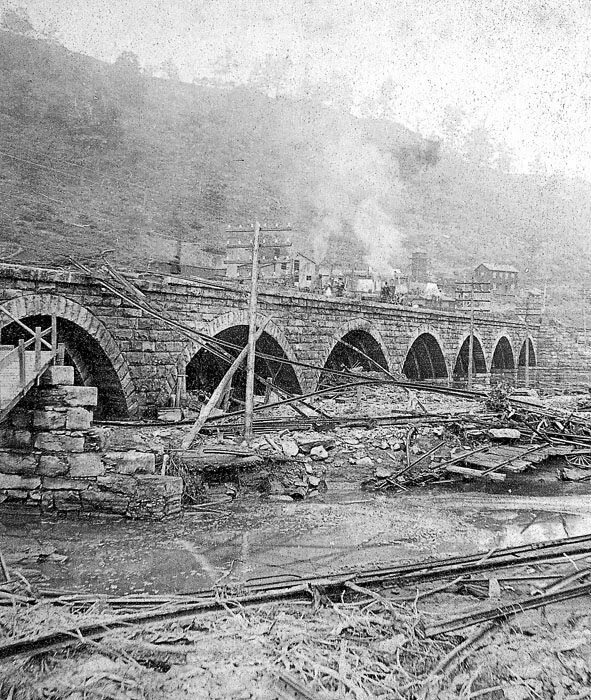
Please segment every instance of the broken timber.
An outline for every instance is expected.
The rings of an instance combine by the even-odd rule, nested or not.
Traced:
[[[424,581],[501,568],[511,568],[554,558],[558,555],[569,555],[591,552],[591,534],[547,542],[541,542],[509,548],[484,555],[480,554],[375,570],[316,578],[287,581],[266,582],[263,578],[258,585],[248,582],[242,595],[226,599],[220,596],[220,590],[206,590],[183,605],[124,615],[115,615],[80,626],[0,644],[0,660],[24,654],[28,655],[77,644],[104,636],[109,630],[141,626],[165,621],[191,618],[203,613],[227,609],[228,603],[235,602],[246,606],[263,604],[281,600],[308,600],[315,589],[331,597],[341,597],[351,581],[364,586],[391,584],[402,585],[411,581]],[[495,610],[478,613],[476,621],[501,618],[520,610],[568,599],[591,592],[591,582],[582,585],[519,602]],[[453,629],[458,622],[454,621],[429,628],[428,633],[432,635]]]
[[[183,439],[181,445],[181,449],[189,449],[192,443],[204,425],[212,411],[216,407],[230,383],[235,373],[245,359],[249,351],[249,346],[245,346],[241,351],[233,362],[205,405],[201,411],[200,415],[191,429]],[[262,323],[258,329],[254,337],[254,343],[261,336],[266,326],[271,319],[267,318]]]

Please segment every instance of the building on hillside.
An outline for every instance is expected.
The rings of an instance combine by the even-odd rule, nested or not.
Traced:
[[[266,231],[260,233],[259,242],[259,261],[261,277],[276,277],[291,273],[290,264],[292,257],[291,251],[292,243],[284,231]],[[228,232],[226,244],[226,276],[231,278],[244,277],[250,277],[250,269],[252,262],[253,231],[245,231],[241,232]]]
[[[486,263],[482,263],[474,269],[474,280],[477,282],[487,282],[491,284],[492,293],[496,295],[515,296],[518,285],[518,279],[519,271],[512,266]]]
[[[313,289],[317,284],[318,275],[316,262],[306,255],[298,251],[294,254],[289,253],[274,255],[271,261],[268,256],[261,256],[259,263],[259,279],[271,283],[275,283],[282,286],[292,286],[304,291]],[[240,279],[250,279],[252,262],[234,260],[228,264],[226,274],[227,276]]]
[[[297,252],[293,258],[292,263],[292,270],[295,286],[302,290],[309,290],[313,289],[317,286],[318,274],[318,266],[314,260],[301,252]]]
[[[427,252],[420,250],[416,250],[411,255],[411,261],[410,282],[425,283],[429,281],[428,264]]]

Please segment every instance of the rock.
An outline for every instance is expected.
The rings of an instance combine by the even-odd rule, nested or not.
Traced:
[[[65,475],[68,470],[68,464],[66,456],[48,455],[41,455],[39,459],[39,465],[37,471],[39,475],[51,477]]]
[[[43,488],[50,490],[56,490],[77,491],[86,490],[91,485],[91,481],[78,480],[66,478],[54,477],[43,477]]]
[[[86,510],[96,510],[105,511],[118,514],[124,514],[129,506],[129,498],[122,495],[103,491],[90,490],[81,492],[82,507]]]
[[[284,454],[288,457],[295,457],[299,452],[299,447],[297,443],[294,439],[290,438],[285,438],[281,440],[281,446]]]
[[[86,430],[90,429],[93,416],[93,412],[81,407],[68,408],[66,412],[66,422],[65,427],[69,430]]]
[[[74,511],[82,509],[82,504],[79,491],[65,491],[57,491],[54,495],[53,503],[56,510],[61,511]]]
[[[284,493],[284,488],[282,483],[276,479],[270,479],[268,483],[268,490],[271,495],[278,495]]]
[[[375,477],[381,479],[388,478],[392,476],[392,471],[382,467],[378,467],[375,472]]]
[[[39,430],[52,430],[65,428],[66,422],[66,414],[64,410],[46,408],[48,409],[34,411],[33,418],[33,427]]]
[[[520,431],[516,429],[505,428],[493,429],[488,429],[488,435],[493,439],[499,439],[497,440],[508,439],[515,440],[521,437]]]
[[[109,469],[113,470],[120,474],[129,475],[138,473],[153,474],[155,471],[155,456],[153,453],[134,451],[129,451],[123,452],[108,452],[103,456],[103,460]]]
[[[308,479],[308,483],[311,487],[316,488],[319,486],[320,482],[321,481],[319,477],[314,476],[310,476]]]
[[[65,365],[55,365],[48,368],[41,378],[39,383],[43,386],[72,385],[74,384],[74,367]]]
[[[86,386],[58,386],[39,389],[38,393],[39,401],[44,404],[62,406],[82,406],[93,407],[97,405],[98,397],[98,391],[96,387]]]
[[[324,460],[328,458],[328,453],[325,448],[321,445],[311,448],[310,453],[313,459],[318,460]]]
[[[48,452],[82,452],[84,448],[84,438],[65,434],[44,432],[39,433],[35,441],[35,448]]]
[[[373,465],[373,461],[370,457],[366,456],[364,457],[358,458],[355,463],[359,466],[371,466]]]
[[[73,478],[92,477],[102,476],[105,471],[104,465],[98,453],[80,453],[68,455],[69,471],[69,476]]]
[[[30,490],[38,488],[41,484],[41,479],[36,477],[29,477],[13,474],[0,474],[0,490],[7,489],[15,489]]]
[[[308,489],[307,485],[297,484],[298,485],[293,485],[286,488],[286,494],[290,496],[295,500],[301,500],[305,498],[307,494]]]
[[[269,495],[268,499],[272,501],[291,502],[293,502],[294,499],[290,496],[286,495],[272,494],[273,495]]]
[[[37,461],[35,456],[29,453],[12,450],[0,450],[0,472],[7,474],[31,475],[35,473],[37,465]]]
[[[589,476],[590,472],[587,470],[573,468],[565,467],[558,471],[558,475],[561,480],[568,481],[579,481]]]
[[[177,422],[182,420],[182,410],[179,408],[167,408],[158,410],[157,415],[158,420],[166,422]]]

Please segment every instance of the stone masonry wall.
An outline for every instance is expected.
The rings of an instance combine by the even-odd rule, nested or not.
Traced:
[[[162,518],[180,512],[183,485],[181,478],[155,475],[155,454],[135,451],[123,452],[108,451],[103,430],[92,427],[93,407],[98,399],[95,387],[74,386],[74,372],[71,366],[55,366],[48,369],[37,388],[32,389],[2,424],[0,432],[0,500],[33,506],[44,512],[108,512],[134,518]]]
[[[163,322],[152,317],[108,291],[96,279],[80,273],[3,264],[0,268],[0,304],[17,318],[51,313],[87,332],[100,346],[115,374],[115,381],[121,388],[127,416],[152,415],[156,407],[166,406],[175,394],[177,379],[200,346]],[[450,375],[461,346],[469,333],[470,321],[468,314],[413,308],[350,298],[331,298],[290,290],[262,290],[259,297],[260,315],[273,317],[266,330],[279,344],[288,358],[322,367],[340,337],[352,330],[364,329],[380,344],[391,370],[400,372],[410,346],[419,334],[426,332],[433,335],[442,349]],[[159,305],[169,316],[191,328],[213,336],[229,327],[248,324],[248,296],[246,287],[228,284],[219,287],[179,278],[136,275],[133,281],[150,302]],[[516,362],[528,330],[523,322],[490,314],[476,314],[475,334],[482,346],[489,371],[496,345],[502,336],[508,339]],[[318,371],[294,366],[302,391],[315,388]],[[554,331],[542,334],[537,327],[529,330],[538,356],[543,357],[543,348],[538,348]],[[559,368],[561,359],[549,351],[545,357]],[[9,317],[0,316],[0,327],[11,322]],[[103,383],[95,378],[94,384],[104,390]],[[78,367],[80,375],[85,376],[84,367]]]

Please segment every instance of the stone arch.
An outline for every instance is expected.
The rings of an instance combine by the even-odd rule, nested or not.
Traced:
[[[430,329],[422,329],[417,332],[411,340],[408,346],[402,368],[402,372],[409,380],[438,379],[449,379],[449,372],[444,353],[444,347],[436,332]]]
[[[493,346],[493,350],[490,361],[490,373],[498,372],[512,371],[516,368],[515,355],[513,344],[508,334],[502,334],[495,339]]]
[[[455,356],[456,357],[452,375],[455,379],[460,378],[467,377],[468,373],[470,336],[468,334],[459,344]],[[473,333],[473,372],[475,375],[480,374],[487,374],[488,365],[485,354],[483,342],[481,336],[477,333]]]
[[[103,406],[107,414],[116,415],[120,417],[137,415],[138,406],[135,389],[129,368],[113,337],[105,325],[86,308],[67,297],[51,294],[26,294],[6,301],[1,304],[13,317],[20,320],[28,318],[57,316],[58,324],[58,341],[63,337],[70,343],[67,350],[78,374],[83,383],[95,383],[99,392],[99,406]],[[0,313],[0,331],[8,332],[10,326],[17,326],[8,315]],[[102,375],[104,381],[103,385],[96,381],[98,375]],[[87,346],[86,350],[75,343],[76,339]]]
[[[242,329],[243,335],[248,327],[248,311],[231,311],[213,319],[209,324],[203,324],[202,329],[205,334],[211,337],[217,336],[233,329]],[[284,333],[274,322],[270,321],[266,324],[264,332],[259,344],[267,338],[267,345],[273,347],[268,354],[276,354],[280,357],[282,356],[289,360],[296,360],[295,356]],[[198,341],[190,341],[177,358],[176,371],[177,375],[186,375],[191,372],[191,364],[203,350],[203,344]],[[281,365],[285,370],[284,375],[288,371],[294,374],[288,385],[291,391],[299,392],[304,384],[301,368],[296,366]],[[228,367],[222,361],[220,367]],[[262,352],[268,352],[264,347]]]
[[[333,354],[339,345],[338,340],[345,340],[347,336],[354,336],[345,342],[348,342],[357,340],[362,341],[364,337],[356,338],[354,334],[358,333],[367,335],[371,348],[376,353],[368,352],[361,346],[362,342],[359,343],[359,348],[388,370],[391,367],[392,363],[387,347],[380,333],[371,322],[365,319],[356,318],[340,326],[332,335],[334,342],[326,343],[320,363],[320,367],[325,367]],[[368,366],[372,363],[363,359],[361,355],[357,354],[359,360]],[[372,369],[377,372],[375,365]],[[357,345],[354,341],[350,345]],[[351,349],[352,357],[355,353]]]
[[[531,336],[527,336],[522,343],[519,355],[518,363],[518,367],[525,367],[526,363],[526,344],[529,343],[529,366],[533,367],[537,366],[537,349]]]

